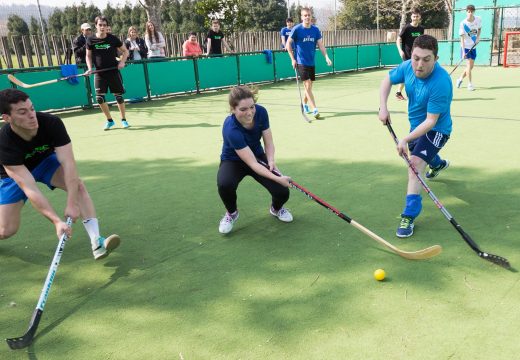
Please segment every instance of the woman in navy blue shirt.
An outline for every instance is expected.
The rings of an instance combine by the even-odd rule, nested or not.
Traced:
[[[237,206],[237,195],[236,191],[241,180],[247,175],[252,177],[269,191],[272,197],[270,213],[283,222],[291,222],[293,218],[290,212],[283,207],[289,198],[290,177],[284,176],[276,176],[270,170],[277,170],[274,158],[275,149],[272,135],[269,125],[269,119],[267,111],[264,107],[255,104],[254,93],[246,86],[237,86],[232,89],[229,95],[229,102],[231,114],[225,119],[222,132],[223,142],[220,165],[217,177],[218,191],[227,211],[220,223],[219,232],[225,234],[230,232],[239,216]],[[268,165],[269,169],[260,164],[257,160],[261,160]],[[264,143],[265,151],[261,144],[260,139]]]

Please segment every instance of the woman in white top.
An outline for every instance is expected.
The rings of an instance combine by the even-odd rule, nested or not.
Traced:
[[[165,57],[165,51],[166,43],[164,38],[161,32],[157,31],[155,26],[153,22],[149,21],[146,24],[146,32],[145,39],[146,45],[148,49],[148,58],[154,58]]]

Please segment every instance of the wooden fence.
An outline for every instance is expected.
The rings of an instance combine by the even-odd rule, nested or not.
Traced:
[[[45,53],[43,37],[38,35],[23,36],[0,37],[0,69],[7,68],[16,68],[37,67],[61,65],[67,63],[67,58],[71,53],[72,43],[75,37],[71,35],[48,36],[47,41],[49,46],[50,54]],[[396,29],[388,30],[352,30],[322,31],[325,46],[334,46],[378,43],[390,41],[389,33],[398,33]],[[246,32],[232,35],[227,39],[236,52],[246,52],[259,51],[267,49],[274,50],[280,49],[280,32]],[[166,46],[166,56],[171,57],[182,56],[182,45],[187,38],[189,34],[165,34]],[[440,40],[446,40],[447,34],[447,29],[427,29],[426,32]],[[198,34],[199,42],[204,45],[205,34]],[[72,53],[72,63],[75,57]]]

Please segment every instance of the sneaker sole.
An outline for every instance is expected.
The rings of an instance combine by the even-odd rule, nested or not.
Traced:
[[[110,252],[116,249],[120,244],[121,240],[119,236],[120,235],[114,234],[112,235],[111,235],[105,239],[105,250],[106,248],[107,252]]]

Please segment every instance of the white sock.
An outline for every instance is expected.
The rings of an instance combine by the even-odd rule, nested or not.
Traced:
[[[98,246],[97,240],[100,235],[99,230],[99,226],[97,218],[84,219],[83,224],[90,238],[91,242],[93,248]]]

